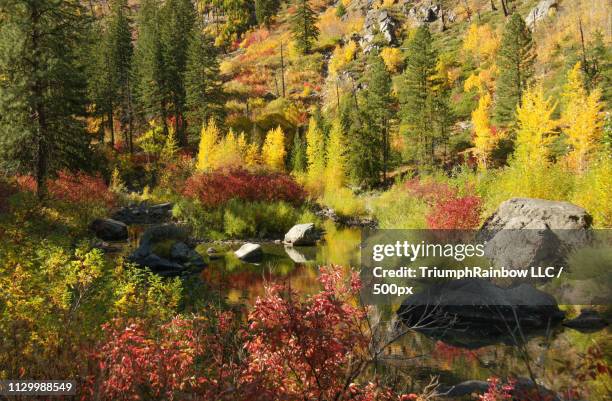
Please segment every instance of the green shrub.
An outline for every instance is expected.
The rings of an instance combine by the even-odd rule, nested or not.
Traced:
[[[378,220],[379,228],[386,229],[423,229],[427,227],[425,218],[429,208],[425,202],[413,196],[404,189],[402,185],[396,185],[390,190],[384,193],[373,202],[373,210],[375,218]]]
[[[339,216],[362,216],[366,214],[366,210],[365,201],[357,196],[348,188],[339,188],[341,189],[326,190],[323,196],[319,200],[319,202],[335,211]]]

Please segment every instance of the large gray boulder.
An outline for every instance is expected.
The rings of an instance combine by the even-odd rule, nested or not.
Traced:
[[[386,10],[375,9],[371,9],[366,12],[362,37],[360,44],[366,52],[370,50],[370,44],[374,39],[377,32],[381,33],[387,44],[395,43],[395,36],[396,22]]]
[[[563,325],[579,331],[587,333],[594,332],[601,330],[605,328],[609,325],[609,322],[595,311],[590,309],[585,309],[587,310],[582,310],[579,316],[573,319],[563,322]]]
[[[127,225],[122,222],[116,220],[110,219],[96,219],[91,223],[90,227],[97,237],[103,240],[108,241],[122,241],[127,240],[128,234]]]
[[[570,203],[527,198],[513,198],[502,203],[496,211],[484,223],[479,234],[479,241],[486,241],[485,254],[497,267],[503,266],[513,269],[527,268],[531,266],[559,266],[563,263],[568,252],[575,248],[586,245],[590,239],[591,233],[590,229],[592,218],[584,209]]]
[[[533,29],[534,24],[536,24],[538,20],[540,20],[548,16],[552,9],[556,9],[558,6],[558,0],[541,0],[535,7],[531,9],[525,19],[525,23],[529,28]]]
[[[314,222],[294,225],[285,235],[284,240],[285,245],[300,246],[305,246],[314,245],[318,238],[318,234],[315,228]]]
[[[523,284],[509,288],[503,288],[481,279],[461,279],[433,285],[405,299],[396,313],[408,327],[423,327],[434,336],[440,335],[445,341],[468,347],[478,347],[497,342],[512,342],[518,340],[512,335],[519,325],[524,334],[539,330],[544,330],[560,322],[564,316],[553,297],[528,284]]]
[[[252,263],[256,263],[260,262],[263,258],[263,251],[261,245],[253,243],[246,243],[240,247],[236,252],[235,250],[235,256],[241,260],[247,262]]]

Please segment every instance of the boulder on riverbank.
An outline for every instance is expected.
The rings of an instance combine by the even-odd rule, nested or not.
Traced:
[[[486,242],[485,256],[491,259],[495,266],[504,266],[508,268],[523,268],[533,266],[557,266],[562,264],[567,253],[573,249],[588,244],[592,234],[590,230],[592,218],[584,209],[570,203],[527,198],[513,198],[501,204],[498,208],[485,222],[479,232],[479,242]]]
[[[516,329],[520,328],[525,335],[532,331],[545,330],[560,322],[565,315],[558,307],[554,298],[528,284],[523,284],[509,288],[501,288],[483,279],[461,279],[439,284],[435,284],[420,292],[405,299],[397,313],[403,323],[409,327],[415,327],[434,337],[446,338],[452,344],[473,348],[491,344],[500,341],[512,343],[517,342]]]
[[[181,275],[199,271],[206,267],[204,260],[198,253],[184,242],[187,238],[187,232],[185,228],[169,224],[152,227],[145,231],[140,239],[138,248],[129,256],[128,260],[143,267],[147,267],[157,274],[168,277]],[[159,243],[168,243],[167,252],[158,252],[155,248],[160,248]]]
[[[263,257],[263,251],[261,245],[253,243],[246,243],[240,247],[236,252],[235,250],[235,256],[241,260],[246,262],[253,263],[257,263],[262,261]]]
[[[530,379],[519,376],[510,392],[514,399],[521,400],[538,400],[538,399],[554,401],[561,401],[557,394],[547,388],[535,383]],[[468,396],[472,394],[483,394],[487,392],[489,385],[488,381],[476,380],[468,380],[452,386],[446,386],[442,385],[438,388],[438,392],[442,397],[449,398],[459,398]]]
[[[95,234],[99,238],[105,241],[124,241],[128,239],[128,234],[127,225],[120,221],[112,219],[96,219],[91,223],[90,228]]]
[[[284,240],[284,244],[292,246],[310,246],[314,245],[319,238],[319,233],[316,231],[314,223],[295,224],[285,235]]]

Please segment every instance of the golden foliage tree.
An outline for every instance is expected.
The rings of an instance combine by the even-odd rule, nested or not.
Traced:
[[[550,100],[545,98],[542,87],[537,86],[527,90],[523,96],[521,105],[517,109],[517,117],[518,127],[515,146],[514,159],[513,163],[518,164],[526,169],[532,168],[537,168],[548,164],[549,151],[548,146],[552,139],[551,135],[557,123],[552,117],[556,104],[551,104]]]
[[[285,141],[284,134],[280,126],[275,129],[273,129],[268,132],[262,149],[262,157],[264,164],[273,170],[279,171],[283,171],[285,166],[285,157],[286,153],[284,139]]]
[[[215,161],[215,153],[219,140],[220,133],[218,128],[214,119],[211,118],[206,126],[202,126],[196,169],[202,171],[214,169]]]
[[[597,88],[588,95],[584,87],[581,65],[580,61],[569,71],[566,84],[563,91],[563,97],[565,105],[562,115],[561,121],[563,125],[563,130],[567,135],[571,150],[567,156],[568,164],[580,173],[585,171],[589,161],[595,153],[603,137],[603,119],[602,106],[600,101],[601,93]]]
[[[474,131],[474,153],[477,159],[479,168],[485,170],[487,169],[488,161],[490,155],[495,145],[496,140],[492,133],[490,122],[491,95],[489,93],[485,93],[479,100],[478,106],[472,113],[472,120]]]
[[[345,184],[347,171],[347,159],[346,150],[347,146],[344,131],[340,119],[336,118],[333,123],[331,129],[327,146],[327,164],[325,172],[326,184],[326,190],[340,188]]]
[[[308,130],[306,134],[306,146],[307,168],[307,185],[313,189],[321,189],[320,185],[325,172],[325,140],[323,132],[319,127],[317,121],[314,117],[311,117],[309,123]]]
[[[214,168],[234,168],[239,167],[243,164],[243,160],[239,140],[231,128],[229,131],[216,147],[214,153],[214,159],[212,163]]]

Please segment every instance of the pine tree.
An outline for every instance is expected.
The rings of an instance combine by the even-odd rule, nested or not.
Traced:
[[[306,53],[310,51],[319,34],[319,30],[316,25],[317,20],[317,16],[310,6],[308,0],[297,0],[296,11],[290,18],[292,35],[298,49],[302,52]]]
[[[365,78],[365,89],[362,94],[363,106],[361,110],[363,115],[362,121],[363,125],[361,131],[351,140],[351,169],[358,182],[371,186],[380,181],[381,173],[385,174],[388,167],[389,143],[389,126],[392,115],[391,78],[378,51],[372,50],[368,58],[368,63]]]
[[[565,105],[562,115],[563,130],[567,136],[571,150],[567,157],[571,166],[580,172],[584,172],[591,158],[601,144],[603,137],[603,120],[602,105],[600,101],[601,92],[597,89],[588,94],[586,92],[580,63],[577,63],[568,73],[567,81],[563,91],[563,97]]]
[[[255,0],[255,11],[257,22],[264,25],[269,28],[270,26],[271,19],[277,12],[280,4],[278,0]]]
[[[83,50],[89,35],[90,21],[79,1],[25,0],[0,2],[0,116],[0,163],[7,168],[35,175],[39,198],[45,198],[47,177],[56,170],[66,167],[85,167],[90,158],[89,138],[86,134],[84,125],[86,92],[87,87],[84,74],[85,56]]]
[[[220,134],[214,119],[210,119],[207,125],[202,127],[199,145],[197,164],[196,165],[196,169],[202,171],[211,170],[215,164],[215,154],[219,141]]]
[[[305,149],[304,142],[301,137],[299,131],[295,131],[294,140],[291,155],[291,167],[293,172],[300,173],[306,170],[306,153]]]
[[[325,170],[325,137],[323,132],[320,128],[316,118],[312,116],[309,121],[308,129],[306,135],[306,150],[307,172],[307,183],[313,188],[318,186],[318,184],[322,184],[322,180]]]
[[[495,118],[500,123],[511,123],[515,118],[516,106],[520,104],[522,96],[533,74],[533,66],[536,58],[531,32],[519,14],[513,14],[510,18],[505,27],[499,51],[497,64],[499,69],[499,76],[497,83]]]
[[[489,116],[492,99],[490,93],[485,93],[480,97],[478,106],[472,113],[472,122],[474,129],[474,152],[478,162],[478,167],[483,170],[486,170],[488,166],[488,160],[495,144],[495,140],[492,135]]]
[[[285,166],[285,155],[286,155],[284,139],[284,134],[280,126],[269,131],[266,137],[262,150],[262,157],[264,164],[272,170],[283,171]]]
[[[517,109],[516,114],[518,127],[512,164],[520,166],[522,170],[538,169],[549,164],[549,145],[552,140],[552,135],[558,123],[551,118],[556,106],[552,102],[544,97],[542,86],[537,86],[524,92],[520,106]]]
[[[407,63],[400,89],[400,112],[408,139],[415,145],[416,151],[415,157],[419,160],[426,160],[428,152],[433,160],[434,140],[434,133],[431,121],[432,117],[434,93],[432,85],[436,72],[436,63],[437,55],[432,46],[432,38],[427,26],[422,26],[417,29],[407,46]]]
[[[219,64],[217,58],[217,53],[212,43],[212,39],[198,32],[194,32],[190,42],[185,76],[186,96],[186,115],[191,128],[191,132],[195,130],[211,118],[220,121],[223,115],[223,103],[224,99],[221,80],[219,78]]]
[[[185,80],[185,73],[187,66],[187,54],[190,42],[193,36],[195,20],[195,10],[191,0],[166,0],[161,11],[160,29],[161,51],[164,68],[164,81],[168,90],[169,101],[172,106],[176,133],[181,145],[186,145],[187,141],[185,129],[186,122],[184,113],[186,97]]]
[[[133,54],[132,37],[130,23],[127,13],[129,9],[126,0],[113,0],[110,6],[111,14],[102,20],[97,32],[101,38],[100,42],[94,41],[91,52],[93,61],[89,72],[90,94],[95,106],[96,114],[104,117],[111,135],[111,146],[115,145],[115,119],[118,118],[122,126],[128,125],[128,130],[123,130],[125,143],[132,149],[132,138],[133,106],[132,102],[133,90],[131,71]]]
[[[327,163],[325,176],[326,182],[326,190],[333,190],[343,187],[346,181],[348,165],[347,146],[347,141],[345,137],[344,128],[340,118],[337,118],[333,121],[327,146]]]
[[[140,110],[146,119],[160,118],[163,126],[164,132],[168,134],[168,119],[170,103],[166,69],[162,52],[162,46],[160,32],[160,25],[161,21],[159,0],[143,0],[140,9],[137,20],[138,26],[138,37],[135,48],[135,60],[134,60],[137,83],[136,89]]]

